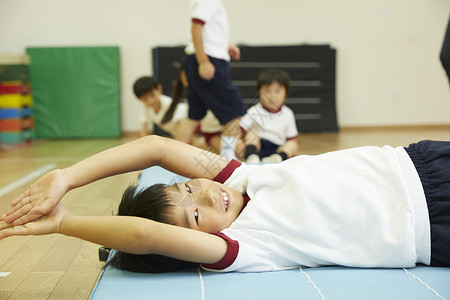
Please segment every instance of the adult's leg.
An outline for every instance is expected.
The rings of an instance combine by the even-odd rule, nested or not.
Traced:
[[[245,105],[238,89],[232,83],[229,74],[229,65],[226,61],[210,57],[210,61],[214,64],[216,71],[214,77],[210,80],[205,80],[200,78],[196,70],[198,64],[194,57],[188,56],[186,60],[186,73],[188,77],[189,85],[186,94],[189,101],[189,118],[195,120],[199,120],[206,115],[206,108],[211,110],[215,116],[224,127],[221,135],[220,154],[228,159],[232,159],[236,157],[235,152],[235,147],[240,134],[239,123],[239,118],[245,114]],[[193,113],[194,107],[191,106],[194,99],[202,109],[197,111],[195,115]]]
[[[200,123],[200,121],[206,114],[207,109],[202,100],[201,93],[203,80],[198,76],[198,64],[194,55],[188,55],[185,59],[185,72],[187,77],[188,85],[185,90],[185,93],[188,100],[189,106],[188,118],[182,121],[175,135],[175,139],[187,143],[192,144],[195,133]]]
[[[215,77],[210,83],[214,88],[210,90],[212,94],[210,99],[215,99],[208,102],[208,107],[224,127],[221,135],[220,154],[228,159],[233,159],[237,157],[235,151],[237,142],[241,134],[239,120],[240,122],[240,117],[244,115],[246,110],[242,97],[237,87],[233,85],[229,73],[229,67],[228,62],[218,59],[211,58],[211,61],[214,65],[216,69]]]

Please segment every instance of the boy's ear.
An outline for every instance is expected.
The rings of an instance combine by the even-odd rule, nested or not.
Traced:
[[[163,89],[161,84],[158,84],[157,88],[160,93],[162,93]]]

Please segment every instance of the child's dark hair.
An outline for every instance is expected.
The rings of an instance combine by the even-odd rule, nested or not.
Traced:
[[[136,97],[139,98],[146,94],[151,92],[156,89],[158,89],[160,85],[159,81],[155,78],[151,76],[143,76],[136,80],[133,86],[133,90],[135,94]]]
[[[161,184],[156,184],[143,190],[136,192],[136,186],[131,186],[127,188],[123,195],[119,208],[118,215],[127,216],[134,216],[146,218],[159,222],[170,224],[169,217],[169,209],[172,205],[169,200],[165,189],[165,185]],[[139,255],[118,251],[114,251],[113,257],[105,264],[104,268],[110,266],[114,268],[133,272],[146,273],[159,273],[170,272],[195,267],[199,264],[184,261],[156,254]]]
[[[266,69],[259,74],[257,82],[257,92],[259,93],[260,90],[263,85],[269,85],[275,82],[279,83],[280,85],[285,86],[284,87],[286,91],[286,95],[288,95],[289,91],[290,83],[290,78],[289,74],[285,71],[280,69]]]
[[[174,86],[173,85],[172,93],[171,98],[172,96],[172,102],[169,108],[161,121],[162,125],[163,124],[171,120],[177,106],[181,101],[184,95],[184,90],[185,88],[181,79],[182,74],[185,70],[185,66],[184,61],[181,61],[177,71],[177,79]]]

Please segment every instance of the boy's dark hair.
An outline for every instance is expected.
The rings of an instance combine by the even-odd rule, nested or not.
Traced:
[[[140,191],[136,192],[136,186],[129,186],[124,193],[119,208],[118,215],[127,216],[134,216],[141,217],[164,223],[171,224],[168,215],[170,214],[169,209],[172,205],[169,200],[165,189],[165,185],[161,184],[156,184]],[[159,273],[170,272],[195,267],[199,264],[184,261],[156,254],[138,255],[119,251],[115,251],[112,258],[105,264],[104,268],[110,266],[114,268],[133,272],[146,273]]]
[[[133,86],[133,90],[137,98],[139,98],[147,93],[151,92],[159,87],[160,84],[158,80],[151,76],[144,76],[136,80]]]
[[[287,96],[289,93],[290,81],[290,77],[288,73],[286,71],[279,69],[266,69],[259,74],[257,81],[257,92],[258,94],[260,90],[263,85],[269,85],[275,82],[279,83],[280,85],[284,86]]]

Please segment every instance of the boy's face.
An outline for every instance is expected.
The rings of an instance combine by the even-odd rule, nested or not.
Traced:
[[[286,96],[286,91],[285,87],[277,82],[273,82],[270,84],[262,85],[259,91],[259,95],[262,103],[265,108],[271,111],[278,111],[284,103]]]
[[[236,190],[228,187],[216,182],[206,179],[196,179],[181,183],[177,183],[166,188],[168,192],[169,198],[175,206],[173,212],[170,216],[175,225],[193,229],[209,233],[216,233],[230,226],[233,221],[237,218],[241,211],[243,206],[243,196]]]
[[[145,106],[150,108],[157,109],[159,105],[160,101],[160,99],[159,99],[162,92],[162,89],[160,85],[158,88],[159,89],[153,89],[152,91],[145,94],[140,97],[139,100],[145,104]]]

